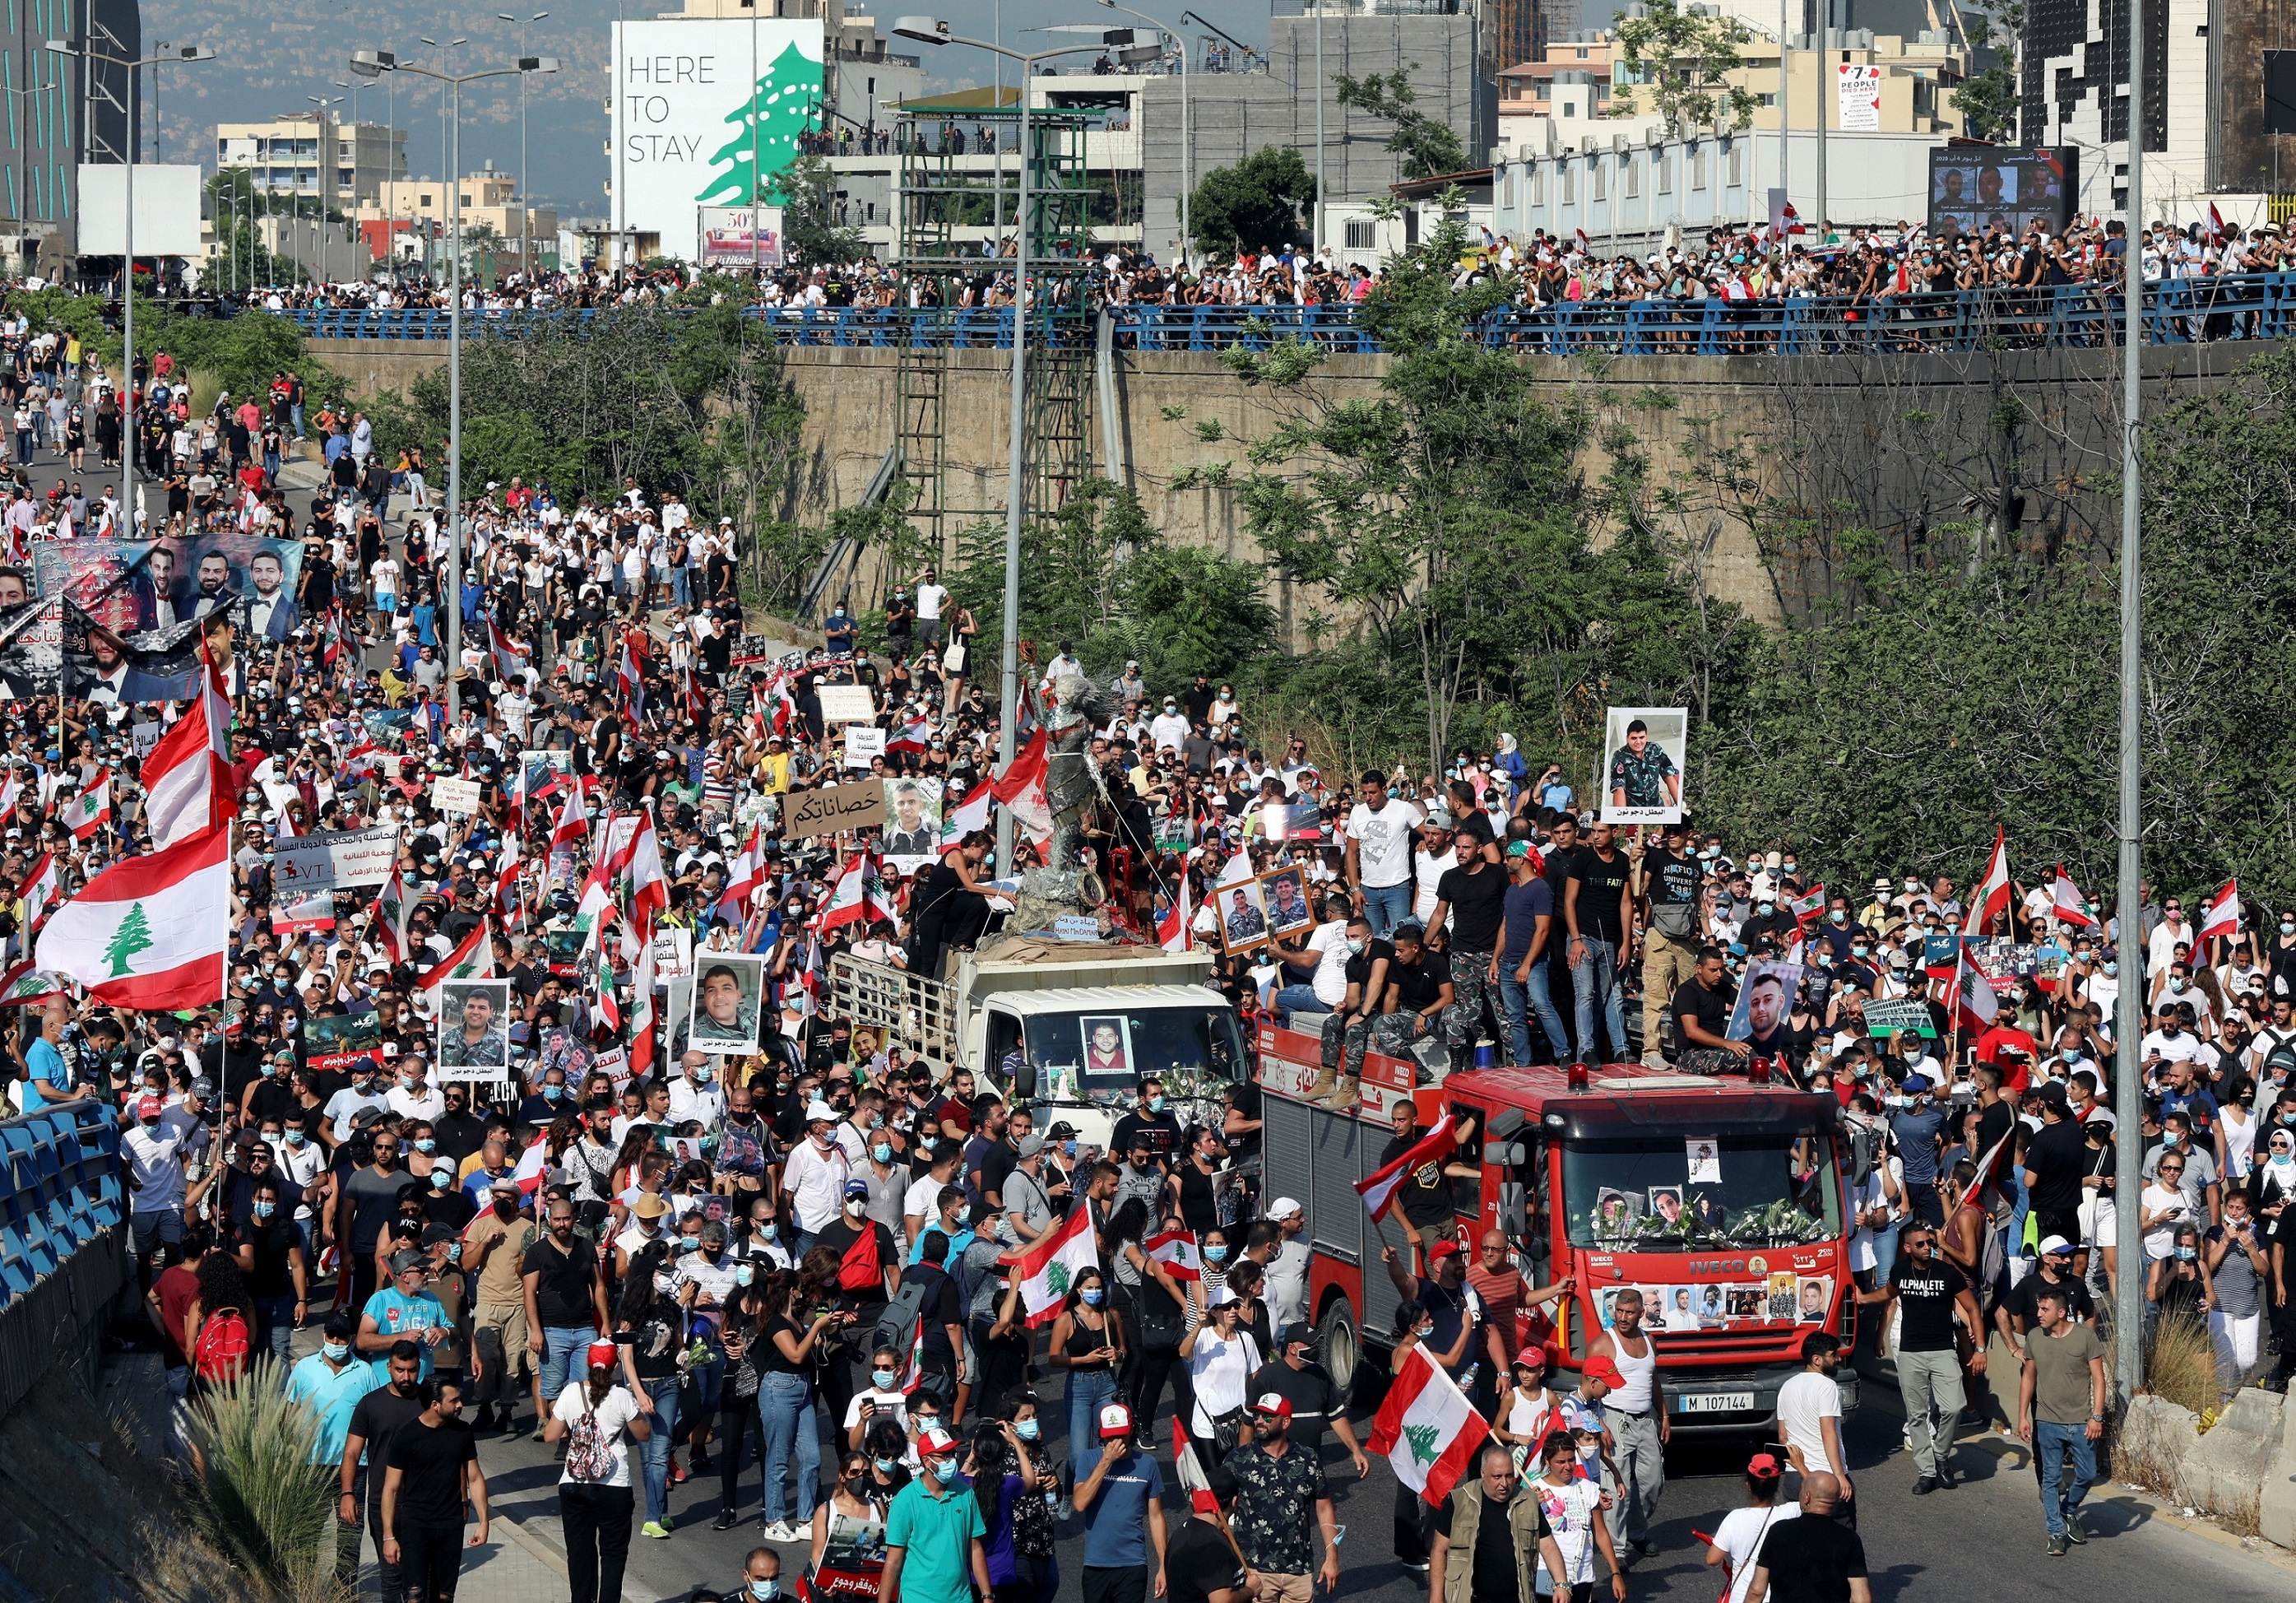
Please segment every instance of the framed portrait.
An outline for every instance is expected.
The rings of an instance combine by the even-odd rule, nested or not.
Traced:
[[[1662,1221],[1671,1229],[1684,1229],[1685,1202],[1682,1188],[1666,1186],[1648,1188],[1649,1216]]]
[[[1268,941],[1268,926],[1264,889],[1258,880],[1250,880],[1217,887],[1215,916],[1224,951],[1233,956],[1265,946]]]
[[[1823,1325],[1831,1311],[1833,1286],[1833,1279],[1822,1277],[1800,1277],[1797,1283],[1798,1301],[1798,1323],[1811,1325]]]
[[[1757,959],[1751,962],[1741,984],[1725,1034],[1726,1039],[1749,1041],[1756,1056],[1779,1056],[1787,1053],[1791,1047],[1789,1018],[1800,986],[1804,966],[1771,959]]]
[[[438,1051],[439,1081],[442,1083],[499,1077],[508,1073],[510,1058],[511,982],[505,978],[446,981],[440,986]]]
[[[1290,867],[1271,871],[1259,877],[1269,936],[1274,940],[1288,941],[1292,935],[1313,928],[1317,919],[1309,899],[1303,868]]]
[[[940,781],[906,777],[886,777],[880,781],[884,790],[884,822],[882,827],[882,851],[888,865],[902,878],[935,861],[941,849],[942,792]]]
[[[1136,1084],[1129,1056],[1129,1046],[1126,1018],[1119,1015],[1080,1016],[1078,1025],[1082,1045],[1082,1074],[1085,1086],[1093,1089],[1106,1089],[1111,1085],[1130,1087]]]
[[[1680,708],[1613,708],[1607,709],[1602,764],[1596,777],[1602,822],[1613,825],[1662,824],[1685,817],[1687,710]]]
[[[717,953],[698,955],[686,1043],[687,1050],[715,1053],[744,1054],[758,1051],[765,981],[765,958],[751,954]]]

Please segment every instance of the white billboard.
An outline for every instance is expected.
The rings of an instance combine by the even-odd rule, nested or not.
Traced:
[[[655,235],[664,254],[692,260],[700,251],[700,208],[781,203],[775,178],[799,157],[800,136],[823,124],[824,28],[819,20],[664,20],[616,22],[612,30],[613,90],[611,155],[612,226],[618,237]]]
[[[135,249],[138,259],[199,256],[202,250],[201,208],[201,172],[196,165],[137,163],[135,171]],[[115,164],[80,164],[78,174],[80,216],[78,251],[83,256],[117,256],[125,253],[127,168]]]
[[[782,266],[784,261],[781,208],[701,207],[699,222],[701,246],[697,260],[706,266]]]

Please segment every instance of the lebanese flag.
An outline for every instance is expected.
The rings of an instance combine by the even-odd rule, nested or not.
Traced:
[[[921,1317],[914,1336],[900,1387],[905,1396],[913,1397],[923,1383],[924,1376],[922,1360],[925,1344],[925,1336],[928,1321]]]
[[[60,886],[60,874],[52,853],[44,853],[28,873],[15,892],[15,899],[20,902],[20,926],[27,932],[34,930],[55,901]]]
[[[2203,941],[2217,936],[2232,936],[2243,928],[2243,917],[2235,879],[2227,882],[2203,905],[2197,932],[2198,940]]]
[[[816,926],[824,935],[842,925],[865,920],[869,915],[869,896],[866,884],[866,858],[861,853],[850,855],[832,888],[831,895]]]
[[[447,981],[495,978],[488,923],[484,918],[443,961],[419,975],[415,988],[430,994],[434,1008],[439,1002],[438,988]]]
[[[2225,234],[2225,225],[2216,203],[2211,202],[2209,207],[2208,224],[2205,232],[2205,238],[2208,243],[2214,244],[2221,243]]]
[[[370,933],[396,966],[409,957],[405,933],[409,910],[400,872],[395,864],[390,876],[380,887],[370,913]]]
[[[33,960],[28,958],[0,974],[0,1008],[39,1003],[67,993],[68,981],[65,976],[40,969]]]
[[[1004,772],[990,785],[996,799],[1013,813],[1016,820],[1032,841],[1042,843],[1049,840],[1052,833],[1050,807],[1045,782],[1048,769],[1046,733],[1040,728]]]
[[[967,834],[986,831],[991,826],[992,809],[995,799],[993,783],[975,786],[961,803],[945,813],[942,835],[943,846],[958,843]]]
[[[1441,1507],[1457,1483],[1471,1473],[1475,1456],[1488,1434],[1488,1425],[1428,1353],[1423,1344],[1414,1344],[1400,1363],[1375,1418],[1366,1452],[1385,1455],[1398,1482],[1414,1491],[1430,1506]]]
[[[543,1184],[548,1177],[549,1167],[546,1136],[538,1136],[521,1155],[513,1172],[513,1178],[522,1194],[530,1197]]]
[[[738,917],[764,881],[761,825],[753,825],[751,834],[732,865],[727,884],[718,905],[721,911],[730,906]]]
[[[1956,973],[1948,982],[1944,1000],[1949,1015],[1956,1017],[1974,1034],[1991,1027],[1998,1015],[1998,1000],[1989,981],[1971,961],[1964,947],[1960,954]]]
[[[618,686],[623,704],[623,716],[634,728],[643,719],[644,703],[641,662],[634,649],[630,636],[626,632],[617,666]]]
[[[590,1007],[593,1030],[603,1029],[619,1036],[623,1020],[614,984],[611,966],[603,950],[603,942],[597,941],[598,953],[592,989]]]
[[[1805,894],[1799,898],[1789,899],[1786,905],[1800,925],[1806,925],[1824,916],[1826,900],[1825,886],[1822,883],[1814,886]]]
[[[904,719],[899,727],[892,732],[887,744],[888,752],[908,751],[922,754],[929,751],[931,727],[929,719],[922,716],[911,716]]]
[[[1984,875],[1972,892],[1962,931],[1965,935],[1984,936],[1993,918],[2007,908],[2011,890],[2005,848],[2005,826],[1997,826],[1997,842]]]
[[[836,1283],[842,1290],[861,1291],[875,1287],[882,1292],[883,1281],[883,1263],[878,1237],[880,1229],[874,1221],[865,1220],[859,1235],[840,1256]]]
[[[650,941],[657,917],[668,909],[667,879],[651,812],[643,809],[636,814],[637,824],[624,854],[629,884],[627,912],[637,940]]]
[[[522,850],[521,837],[513,832],[504,836],[501,863],[498,867],[496,884],[492,900],[495,916],[506,930],[517,928],[522,922],[519,891],[523,880],[520,867]]]
[[[99,771],[81,793],[58,811],[58,821],[76,841],[86,841],[111,818],[111,810],[110,795],[111,772],[108,767]]]
[[[882,860],[873,853],[868,859],[864,879],[864,917],[898,924],[901,913],[896,895],[887,889]]]
[[[1143,1244],[1151,1260],[1160,1264],[1173,1279],[1186,1282],[1201,1280],[1202,1260],[1194,1235],[1183,1229],[1168,1232],[1150,1238]]]
[[[1091,1229],[1090,1208],[1079,1205],[1065,1222],[1021,1254],[1002,1258],[1019,1274],[1026,1323],[1031,1329],[1049,1323],[1057,1317],[1076,1276],[1086,1268],[1101,1268],[1096,1240]]]
[[[234,802],[229,732],[233,714],[215,663],[207,662],[197,703],[162,734],[138,771],[146,793],[145,818],[155,845],[164,846],[204,831],[228,815]]]
[[[654,1002],[655,960],[651,939],[641,944],[633,966],[631,982],[633,993],[629,1061],[633,1074],[648,1075],[653,1073],[660,1048],[658,1015]]]
[[[1184,1417],[1189,1410],[1176,1408],[1171,1422],[1171,1431],[1176,1481],[1187,1492],[1193,1512],[1210,1515],[1218,1510],[1218,1501],[1210,1487],[1200,1454],[1186,1431]]]
[[[1977,1162],[1977,1172],[1964,1195],[1964,1206],[1972,1205],[1974,1199],[1980,1199],[1988,1188],[1998,1183],[2005,1166],[2003,1160],[2016,1133],[2016,1125],[2013,1123],[2009,1131],[1995,1143]]]
[[[772,734],[786,737],[791,728],[798,720],[799,710],[797,702],[788,682],[788,675],[784,672],[776,676],[771,686],[773,700],[770,724]]]
[[[553,847],[578,844],[587,836],[588,827],[583,787],[578,784],[568,787],[566,801],[553,828],[550,843]]]
[[[2052,884],[2052,910],[2060,922],[2092,929],[2098,927],[2098,920],[2088,911],[2086,900],[2060,865],[2054,870]]]
[[[1451,1114],[1447,1113],[1402,1155],[1355,1185],[1373,1220],[1382,1220],[1392,1206],[1396,1195],[1410,1171],[1428,1163],[1439,1163],[1456,1150],[1457,1143]]]
[[[1179,897],[1158,925],[1156,933],[1160,947],[1165,951],[1177,953],[1190,949],[1192,937],[1190,928],[1193,909],[1191,904],[1192,884],[1185,867],[1182,871]]]
[[[136,1011],[168,1011],[214,1004],[224,995],[224,955],[229,933],[231,827],[228,823],[146,855],[124,859],[99,875],[78,894],[58,907],[36,942],[37,966],[78,982],[97,1002]]]
[[[488,620],[490,651],[497,678],[506,682],[522,680],[529,665],[528,655],[515,649],[514,644],[491,613]]]

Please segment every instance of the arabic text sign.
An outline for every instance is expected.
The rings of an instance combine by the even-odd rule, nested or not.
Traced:
[[[784,831],[790,839],[803,839],[835,834],[840,831],[881,827],[886,818],[883,786],[878,780],[869,779],[857,784],[791,793],[785,802]]]
[[[381,885],[390,876],[398,851],[398,832],[395,826],[357,830],[324,832],[280,840],[276,844],[275,876],[281,888],[301,892],[331,888],[354,888]]]

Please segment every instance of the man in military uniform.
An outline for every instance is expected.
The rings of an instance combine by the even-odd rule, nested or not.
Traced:
[[[1627,728],[1625,744],[1611,759],[1608,784],[1611,809],[1661,809],[1680,807],[1681,793],[1680,774],[1674,760],[1662,747],[1651,740],[1645,720],[1635,718]]]
[[[1232,893],[1225,927],[1226,943],[1232,948],[1263,936],[1267,932],[1267,922],[1264,915],[1244,889],[1238,889]]]
[[[508,1049],[505,1032],[495,1024],[496,999],[490,991],[474,986],[463,996],[459,1027],[443,1031],[439,1059],[443,1067],[502,1069],[508,1065]]]
[[[745,997],[740,976],[731,965],[722,963],[712,965],[703,974],[698,993],[690,1042],[693,1051],[752,1049],[758,1037],[757,1009],[755,1000]]]

